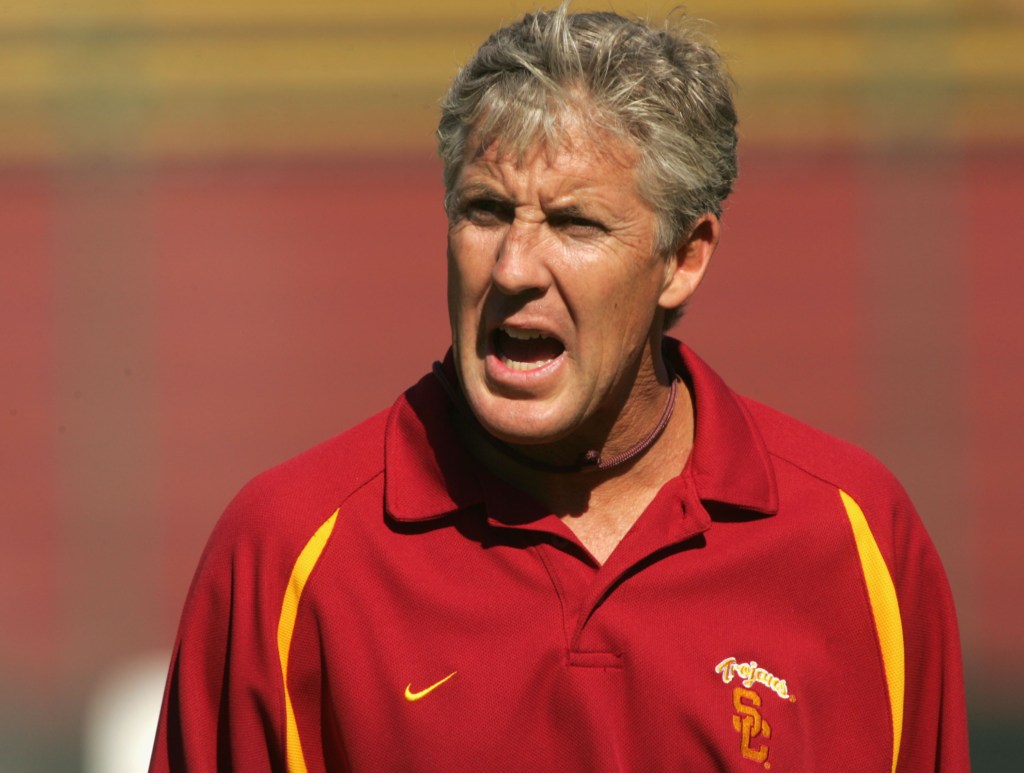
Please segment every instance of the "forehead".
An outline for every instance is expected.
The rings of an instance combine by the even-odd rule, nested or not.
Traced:
[[[466,159],[459,178],[464,185],[484,178],[509,179],[525,176],[544,178],[548,184],[561,184],[568,187],[610,185],[631,193],[636,193],[636,169],[639,153],[635,145],[599,127],[589,126],[577,119],[563,124],[558,133],[533,139],[530,143],[510,142],[500,135],[485,141],[475,132],[471,133],[467,145]]]

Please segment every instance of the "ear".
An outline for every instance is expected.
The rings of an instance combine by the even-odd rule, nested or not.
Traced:
[[[699,285],[706,271],[720,238],[720,222],[717,216],[711,213],[706,213],[697,220],[687,237],[667,259],[663,290],[659,298],[659,307],[667,310],[679,307],[690,298]]]

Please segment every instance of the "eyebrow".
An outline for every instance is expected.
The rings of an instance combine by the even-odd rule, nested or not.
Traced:
[[[567,205],[553,207],[550,213],[565,217],[591,217],[593,216],[588,209],[577,203],[565,204]]]
[[[460,199],[467,198],[484,196],[499,200],[508,200],[507,196],[499,193],[491,186],[482,182],[475,182],[456,189],[456,193]]]

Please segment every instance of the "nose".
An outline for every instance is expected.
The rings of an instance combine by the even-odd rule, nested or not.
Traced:
[[[554,246],[546,235],[542,224],[525,222],[515,217],[509,225],[498,247],[498,251],[492,273],[492,279],[494,286],[506,295],[516,295],[544,289],[550,281],[548,270],[548,259]]]

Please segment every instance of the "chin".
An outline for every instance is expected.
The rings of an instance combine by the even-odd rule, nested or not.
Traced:
[[[470,399],[471,409],[485,431],[506,443],[521,445],[541,445],[558,442],[571,434],[575,423],[558,414],[554,406],[544,405],[535,400],[504,398],[487,393],[480,402]]]

